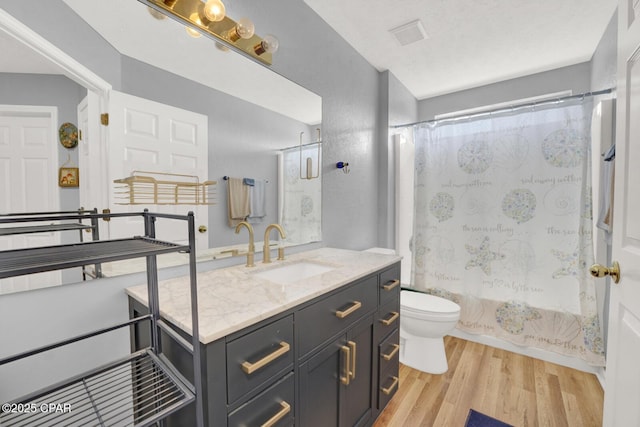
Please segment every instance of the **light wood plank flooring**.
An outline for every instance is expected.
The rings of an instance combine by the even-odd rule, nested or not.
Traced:
[[[470,408],[518,427],[549,426],[565,426],[596,427],[601,426],[604,393],[595,375],[549,363],[503,350],[447,336],[444,341],[449,364],[449,371],[442,375],[431,375],[401,365],[399,390],[373,427],[399,426],[406,427],[428,426],[441,427],[463,427]]]

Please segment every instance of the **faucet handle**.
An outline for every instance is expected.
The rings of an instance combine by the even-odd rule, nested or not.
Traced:
[[[278,247],[278,256],[277,260],[284,260],[285,258],[284,247]]]

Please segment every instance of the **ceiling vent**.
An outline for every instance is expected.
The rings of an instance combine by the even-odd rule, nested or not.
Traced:
[[[418,41],[426,39],[427,37],[424,27],[421,21],[418,19],[413,21],[394,28],[388,31],[394,36],[401,46],[405,46]]]

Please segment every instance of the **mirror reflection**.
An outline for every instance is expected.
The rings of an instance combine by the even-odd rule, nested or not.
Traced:
[[[109,125],[106,137],[97,120],[101,109],[90,91],[66,77],[71,70],[60,69],[1,31],[0,47],[15,60],[3,62],[0,69],[0,127],[13,129],[0,134],[1,156],[13,165],[21,157],[28,158],[31,154],[6,147],[19,145],[14,142],[19,129],[40,129],[26,135],[43,137],[38,162],[16,174],[11,173],[0,208],[0,213],[15,212],[73,210],[81,206],[114,212],[148,210],[183,213],[193,209],[198,217],[199,239],[198,255],[201,260],[231,256],[231,248],[246,249],[247,235],[237,235],[229,224],[229,192],[224,176],[262,181],[263,214],[252,220],[257,240],[261,240],[267,225],[281,222],[287,235],[286,245],[302,244],[321,240],[321,177],[309,180],[300,178],[300,165],[306,167],[308,157],[319,173],[318,131],[321,127],[321,98],[263,66],[235,52],[219,50],[211,39],[191,39],[179,24],[170,19],[158,20],[139,2],[117,0],[118,7],[95,0],[65,0],[66,4],[116,49],[117,82],[108,81],[113,87],[106,109],[109,113]],[[130,177],[136,170],[194,176],[201,182],[213,182],[213,204],[191,205],[121,204],[114,180]],[[9,283],[0,279],[0,294],[83,280],[81,271],[68,270],[58,279],[47,279],[38,283]],[[63,123],[72,123],[83,133],[75,147],[67,148],[59,142],[58,131]],[[61,167],[79,169],[79,186],[60,186],[57,178]],[[100,224],[100,238],[117,238],[120,234],[131,235],[132,228],[119,228],[113,222]],[[0,237],[0,248],[30,245],[37,236]],[[105,275],[115,275],[143,269],[139,266],[104,265]],[[78,240],[77,233],[48,233],[46,238],[62,243],[72,243]],[[166,261],[166,265],[175,265],[186,261],[181,258]],[[189,151],[185,147],[199,145],[206,151]],[[162,119],[171,124],[162,130]],[[46,106],[31,110],[23,106]],[[13,178],[27,175],[25,180]]]

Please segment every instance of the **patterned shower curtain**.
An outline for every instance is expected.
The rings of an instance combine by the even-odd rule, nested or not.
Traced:
[[[460,121],[444,121],[416,126],[414,133],[416,156],[412,282],[413,288],[453,300],[462,307],[458,328],[467,332],[493,336],[520,345],[540,348],[579,358],[595,366],[604,366],[603,342],[597,312],[595,282],[587,270],[593,262],[590,133],[592,101],[588,99],[482,116]]]

